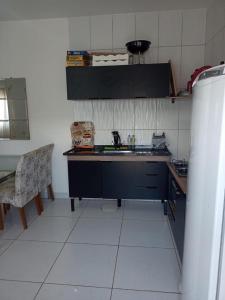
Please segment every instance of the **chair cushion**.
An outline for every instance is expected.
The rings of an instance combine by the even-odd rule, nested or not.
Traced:
[[[0,202],[3,203],[11,203],[13,205],[18,206],[16,205],[15,192],[15,177],[12,177],[5,181],[0,184]]]

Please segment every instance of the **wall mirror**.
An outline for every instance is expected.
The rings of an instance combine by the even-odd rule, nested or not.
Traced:
[[[9,78],[5,79],[0,79],[0,139],[15,140],[26,140],[30,139],[29,126],[27,105],[26,82],[25,78]]]

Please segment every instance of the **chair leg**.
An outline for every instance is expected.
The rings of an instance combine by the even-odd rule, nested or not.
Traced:
[[[41,210],[42,213],[44,210],[44,208],[43,203],[39,192],[37,196],[38,200]]]
[[[8,214],[7,213],[7,204],[4,203],[3,206],[4,215]]]
[[[41,198],[37,195],[34,199],[35,204],[38,215],[42,215],[41,214],[43,210],[42,203],[41,202]]]
[[[50,183],[47,187],[48,194],[48,198],[52,200],[53,202],[54,198],[54,194],[53,191],[52,186]]]
[[[19,207],[19,211],[21,222],[22,224],[24,229],[27,229],[27,222],[26,218],[25,209],[24,207],[20,208]]]
[[[4,220],[2,211],[3,209],[2,210],[3,204],[0,204],[0,230],[3,230],[4,228]]]

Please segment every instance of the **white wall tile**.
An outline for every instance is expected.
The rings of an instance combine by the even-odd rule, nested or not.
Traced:
[[[182,40],[182,44],[185,45],[204,44],[205,42],[205,37],[206,17],[206,10],[204,9],[195,9],[193,10],[187,10],[183,11],[183,25]]]
[[[165,63],[169,61],[167,60],[171,60],[175,76],[175,80],[177,88],[179,89],[181,86],[180,78],[181,68],[181,46],[177,46],[179,47],[159,47],[158,62],[161,63]]]
[[[126,129],[128,130],[121,129],[120,131],[119,129],[119,133],[120,135],[122,144],[127,144],[128,135],[132,135],[131,136],[135,134],[135,133],[134,129]],[[136,144],[136,141],[135,142]]]
[[[161,133],[165,132],[166,138],[166,142],[168,146],[168,148],[172,154],[173,159],[174,158],[177,158],[178,150],[178,130],[157,130],[157,134],[163,134]]]
[[[191,79],[191,75],[195,70],[195,69],[200,67],[204,65],[204,53],[205,47],[203,46],[183,46],[182,49],[182,53],[181,72],[181,87],[184,88],[187,86],[187,82]]]
[[[74,104],[74,121],[93,121],[93,114],[92,101],[90,100],[81,100],[79,101],[75,101]]]
[[[95,132],[95,144],[98,145],[111,145],[112,143],[112,130],[101,130],[97,129]]]
[[[157,106],[157,100],[149,99],[144,100],[140,99],[141,100],[135,100],[135,129],[156,129],[156,124]]]
[[[189,160],[190,152],[190,131],[188,130],[179,130],[178,143],[178,159],[184,159]]]
[[[69,20],[69,35],[70,49],[83,50],[90,49],[90,18],[88,17],[75,17],[67,19]]]
[[[158,99],[157,104],[157,129],[178,129],[178,104],[177,102],[173,103],[171,103],[171,101],[167,99]]]
[[[224,54],[224,41],[225,43],[224,36],[224,30],[221,30],[213,37],[212,42],[212,64],[215,65],[219,65],[221,61],[225,59]]]
[[[114,103],[114,129],[134,129],[134,101],[132,100],[115,100]]]
[[[215,29],[214,26],[215,28],[215,13],[214,4],[212,7],[212,5],[207,9],[206,20],[206,42],[207,42],[213,37]]]
[[[107,100],[96,100],[94,101],[93,102],[93,118],[96,130],[97,129],[112,129],[113,127],[113,101]]]
[[[164,11],[159,13],[159,46],[177,46],[181,45],[181,41],[182,21],[182,16],[181,11]]]
[[[213,65],[213,43],[212,38],[205,46],[205,65]]]
[[[91,49],[112,49],[112,15],[101,15],[96,16],[92,16],[91,19]]]
[[[218,0],[214,2],[215,15],[214,26],[214,34],[215,34],[222,29],[225,25],[225,2],[222,0]]]
[[[139,39],[147,40],[151,41],[151,46],[156,47],[158,46],[158,12],[146,12],[142,13],[137,13],[136,16],[136,37],[137,41]]]
[[[144,53],[144,57],[146,65],[147,64],[151,64],[158,63],[158,49],[160,48],[156,47],[152,47],[150,46],[149,50]]]
[[[135,130],[136,144],[139,145],[151,145],[152,143],[152,137],[154,132],[156,132],[156,130]]]
[[[184,129],[190,129],[191,120],[192,106],[192,100],[188,99],[184,100],[180,100],[178,101],[179,117],[179,130]]]
[[[125,48],[126,43],[135,39],[135,15],[133,14],[116,14],[118,15],[113,15],[113,48]]]

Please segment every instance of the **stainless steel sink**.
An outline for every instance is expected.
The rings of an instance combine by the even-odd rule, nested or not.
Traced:
[[[102,153],[109,154],[133,154],[131,153],[135,154],[135,152],[131,150],[103,150]]]

